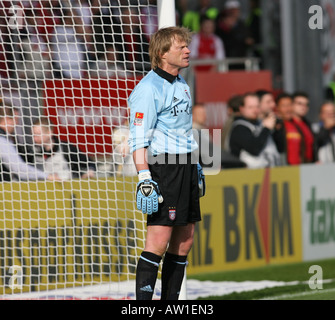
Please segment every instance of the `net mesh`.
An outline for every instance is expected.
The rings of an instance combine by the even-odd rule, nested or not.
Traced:
[[[142,214],[135,210],[134,199],[136,172],[127,144],[128,134],[128,119],[127,98],[134,87],[150,68],[148,53],[149,36],[157,29],[157,12],[156,1],[146,0],[76,0],[10,1],[2,0],[0,4],[0,75],[1,79],[0,138],[1,177],[0,188],[0,297],[6,299],[22,297],[39,298],[132,298],[134,290],[133,282],[138,255],[144,244],[145,228]]]

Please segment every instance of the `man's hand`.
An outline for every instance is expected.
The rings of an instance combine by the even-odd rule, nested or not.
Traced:
[[[142,211],[142,213],[151,215],[153,213],[158,211],[158,205],[163,202],[163,198],[161,194],[157,183],[152,180],[151,174],[149,170],[143,170],[138,173],[139,181],[137,185],[136,196],[137,209]]]
[[[206,188],[205,179],[205,175],[204,177],[202,166],[198,163],[197,162],[198,177],[199,193],[199,197],[203,197],[205,194]]]
[[[273,130],[275,128],[277,119],[276,118],[275,114],[274,113],[270,113],[267,117],[263,119],[262,124],[262,125],[270,130]]]
[[[52,173],[54,174],[50,174],[47,176],[47,180],[52,181],[62,181],[62,180],[58,175],[57,173]]]
[[[96,174],[95,171],[91,170],[89,170],[80,177],[83,179],[91,179],[96,178]]]

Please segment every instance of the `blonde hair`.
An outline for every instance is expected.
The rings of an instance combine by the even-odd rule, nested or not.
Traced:
[[[192,34],[187,28],[183,27],[165,27],[167,28],[162,28],[157,31],[152,37],[150,41],[149,49],[149,53],[151,64],[152,69],[161,66],[161,62],[162,62],[161,58],[164,54],[170,50],[172,43],[174,39],[178,39],[180,41],[185,41],[188,46],[192,39]]]

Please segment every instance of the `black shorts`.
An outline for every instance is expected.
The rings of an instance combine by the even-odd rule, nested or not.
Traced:
[[[176,161],[168,161],[168,156],[164,155],[158,156],[156,163],[150,162],[149,168],[151,172],[152,178],[158,185],[164,199],[163,203],[159,204],[159,211],[147,216],[147,225],[180,226],[184,226],[190,223],[196,222],[201,220],[200,206],[199,201],[199,191],[198,180],[197,165],[191,163],[191,154],[184,156],[182,161],[180,156],[173,156]],[[158,160],[159,157],[165,157],[165,161],[160,161],[163,159]]]

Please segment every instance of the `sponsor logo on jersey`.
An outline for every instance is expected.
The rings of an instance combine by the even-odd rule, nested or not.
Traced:
[[[135,115],[134,124],[136,126],[142,126],[144,117],[144,114],[142,113],[137,112]]]

